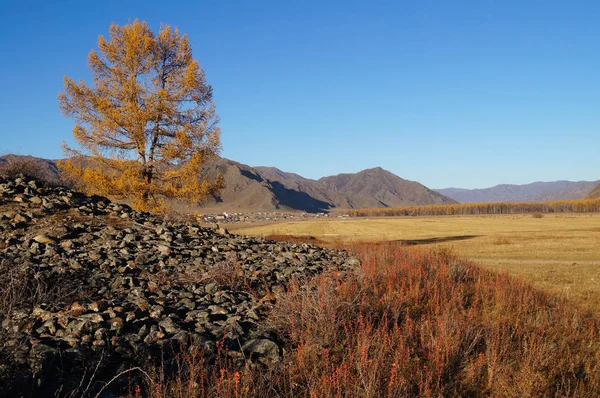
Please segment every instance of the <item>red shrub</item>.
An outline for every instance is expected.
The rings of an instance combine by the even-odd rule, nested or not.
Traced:
[[[236,369],[224,362],[211,370],[200,361],[178,379],[154,385],[149,391],[152,397],[240,396],[360,397],[453,396],[600,396],[600,323],[597,318],[547,294],[535,290],[522,281],[483,270],[444,251],[430,251],[409,249],[395,244],[357,244],[349,248],[364,261],[360,273],[344,278],[332,274],[319,276],[309,285],[294,284],[278,301],[271,317],[271,325],[287,343],[286,359],[278,366],[267,372],[250,369]]]

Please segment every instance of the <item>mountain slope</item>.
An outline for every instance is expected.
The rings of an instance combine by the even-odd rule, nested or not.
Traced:
[[[447,204],[457,202],[427,188],[418,182],[405,180],[379,167],[365,170],[352,174],[346,173],[314,180],[307,179],[292,173],[287,173],[275,168],[255,167],[264,177],[280,183],[287,188],[303,192],[322,201],[329,203],[334,207],[351,209],[364,208],[391,207],[395,206],[410,205]]]
[[[259,211],[266,211],[275,209],[278,205],[278,201],[269,183],[253,170],[249,167],[225,158],[220,158],[216,162],[212,162],[204,166],[204,172],[208,177],[213,178],[219,173],[223,175],[226,188],[222,191],[218,197],[208,201],[207,206],[213,205],[226,204],[228,208],[237,208],[244,209],[253,208]]]
[[[354,174],[342,174],[322,178],[318,180],[312,180],[293,173],[287,173],[273,167],[252,167],[224,158],[219,158],[206,164],[199,178],[207,177],[213,178],[219,173],[223,175],[225,182],[225,188],[217,197],[211,198],[201,205],[204,211],[252,211],[295,210],[310,212],[323,212],[335,208],[349,209],[455,203],[455,201],[427,188],[418,182],[405,180],[381,168],[368,169]],[[29,169],[42,170],[55,178],[58,177],[55,161],[36,158],[9,155],[0,158],[0,171],[3,165],[26,164]]]
[[[303,192],[288,188],[276,181],[269,181],[254,169],[246,165],[225,158],[221,158],[204,166],[205,174],[213,179],[220,172],[225,180],[225,188],[218,197],[209,202],[206,206],[214,205],[220,208],[232,210],[233,209],[257,211],[270,211],[278,209],[287,209],[314,212],[326,211],[332,206],[328,203],[318,200]]]
[[[449,204],[457,202],[429,189],[418,182],[405,180],[386,170],[378,167],[365,170],[355,174],[341,174],[334,176],[321,178],[317,181],[324,189],[327,195],[337,207],[358,209],[359,208],[392,207],[396,206],[411,205]]]
[[[599,183],[593,190],[587,194],[585,198],[588,199],[596,199],[600,198],[600,185]]]
[[[552,182],[535,182],[530,184],[520,185],[503,184],[488,188],[482,189],[462,189],[456,188],[436,189],[437,192],[454,199],[461,203],[492,202],[531,201],[541,201],[564,200],[580,199],[593,189],[600,181],[591,182],[585,181],[574,182],[570,181],[556,181]]]
[[[55,161],[36,157],[10,154],[6,155],[0,157],[0,175],[5,175],[10,176],[16,173],[22,173],[34,178],[41,179],[50,182],[57,182],[59,179],[59,174]]]

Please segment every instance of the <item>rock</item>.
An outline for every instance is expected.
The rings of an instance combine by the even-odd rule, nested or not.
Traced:
[[[170,333],[168,334],[173,334],[179,331],[180,329],[173,320],[172,318],[167,317],[163,319],[163,320],[159,322],[159,326],[163,328],[165,332]]]
[[[361,265],[361,261],[357,258],[353,257],[349,257],[344,263],[344,265],[348,267],[357,268]]]
[[[59,351],[57,349],[44,344],[35,344],[31,349],[30,357],[30,361],[32,368],[38,374],[43,374],[48,371],[52,367],[55,360],[59,355]]]
[[[264,338],[259,339],[251,340],[244,345],[243,350],[246,354],[250,355],[254,355],[272,362],[279,361],[281,357],[281,349],[278,344],[271,340]]]
[[[66,240],[61,242],[60,243],[59,245],[64,249],[67,250],[73,248],[74,244],[73,241],[69,240]]]
[[[14,219],[15,215],[16,217],[18,213],[15,211],[9,211],[2,213],[0,216],[0,218],[8,219],[10,220]]]
[[[211,311],[212,314],[218,314],[216,315],[223,314],[228,314],[229,312],[224,308],[220,306],[214,305],[212,305],[207,308]]]
[[[95,301],[89,304],[88,307],[89,310],[96,312],[104,311],[107,307],[107,305],[106,301],[102,300],[98,300],[100,301]]]
[[[152,307],[149,314],[151,318],[160,318],[161,316],[164,312],[164,307],[163,307],[160,305],[156,305]]]
[[[83,313],[87,310],[86,306],[78,302],[73,302],[75,303],[71,304],[69,312],[70,315],[79,315]]]
[[[158,252],[162,255],[165,256],[169,256],[171,253],[171,249],[167,246],[163,245],[159,245],[157,248]]]
[[[14,223],[26,223],[30,221],[30,218],[27,216],[21,213],[17,213],[12,219]]]
[[[122,328],[124,324],[124,320],[121,318],[116,316],[112,318],[108,321],[108,322],[111,328],[111,330],[118,330]]]
[[[90,197],[62,187],[47,187],[22,177],[20,182],[0,177],[0,274],[12,272],[52,291],[69,292],[51,302],[25,303],[1,322],[0,343],[10,363],[21,364],[6,371],[37,380],[36,395],[54,395],[56,386],[45,378],[60,367],[65,377],[77,371],[77,363],[95,363],[101,356],[106,363],[135,366],[161,352],[167,362],[173,360],[172,355],[190,343],[204,347],[209,355],[218,355],[216,341],[225,341],[231,358],[242,367],[246,359],[253,366],[270,366],[281,359],[284,350],[273,338],[259,337],[271,305],[293,278],[314,275],[328,268],[345,272],[361,264],[344,253],[311,245],[270,242],[257,238],[232,235],[224,228],[209,229],[193,223],[169,221],[98,197]],[[103,379],[110,380],[116,373],[117,366],[99,370]],[[17,205],[14,198],[28,200]]]
[[[37,235],[33,237],[33,241],[34,240],[39,243],[42,243],[46,245],[53,243],[54,243],[54,239],[48,237],[48,236],[41,234],[43,235]]]
[[[91,322],[97,324],[101,323],[104,321],[104,317],[101,314],[97,313],[88,313],[90,314],[85,314],[81,316],[81,318],[86,319],[87,319]]]

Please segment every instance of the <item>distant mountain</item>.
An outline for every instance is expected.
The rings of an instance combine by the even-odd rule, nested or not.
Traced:
[[[511,185],[505,184],[483,189],[462,189],[456,188],[436,189],[436,191],[461,203],[492,202],[536,201],[570,200],[575,199],[580,199],[586,196],[600,181],[594,181],[590,182],[586,181],[573,182],[569,181],[557,181],[553,182],[535,182],[530,184],[520,185]]]
[[[285,172],[277,168],[273,167],[255,166],[257,167],[252,167],[261,174],[265,178],[272,181],[284,181],[282,180],[291,181],[314,181],[305,178],[297,174],[293,173]]]
[[[588,199],[600,199],[600,184],[593,189],[593,190],[587,194],[585,198]]]
[[[280,209],[310,212],[324,212],[334,208],[348,209],[455,203],[455,201],[427,188],[418,182],[405,180],[381,168],[368,169],[354,174],[341,174],[314,180],[305,178],[297,174],[284,172],[274,167],[252,167],[224,158],[220,158],[205,165],[202,174],[199,178],[206,176],[213,178],[219,173],[223,175],[226,186],[218,196],[210,199],[203,206],[205,210],[216,211],[270,211]],[[58,172],[54,161],[36,158],[9,155],[0,157],[0,170],[3,164],[14,164],[18,161],[35,170],[43,170],[58,179]]]
[[[329,204],[333,207],[346,209],[390,207],[408,205],[451,204],[457,202],[427,188],[418,182],[405,180],[379,167],[365,170],[352,174],[341,174],[322,178],[318,180],[310,180],[292,173],[288,173],[271,167],[255,167],[265,177],[275,182],[279,182],[287,188],[300,191]]]
[[[330,203],[324,202],[310,196],[303,192],[287,188],[277,181],[271,181],[264,177],[254,168],[225,158],[221,158],[204,166],[206,175],[213,178],[220,172],[225,180],[225,188],[220,195],[207,203],[205,207],[213,207],[231,210],[271,211],[281,209],[299,210],[309,212],[319,212],[326,211],[332,207]]]
[[[225,203],[231,208],[252,208],[265,211],[277,207],[278,203],[277,199],[269,183],[262,178],[256,171],[245,165],[221,157],[218,161],[205,165],[205,172],[210,178],[214,178],[218,173],[222,174],[225,180],[225,188],[220,195],[209,202],[217,205]]]
[[[11,175],[15,173],[21,173],[26,174],[30,177],[42,179],[52,182],[57,182],[59,178],[58,170],[55,161],[29,156],[9,154],[8,155],[0,156],[0,175],[4,174]]]
[[[403,179],[384,169],[378,167],[371,169],[364,170],[355,174],[340,174],[336,176],[321,178],[318,182],[323,187],[333,200],[337,207],[350,208],[365,208],[388,207],[412,205],[451,204],[457,202],[428,188],[417,182]]]

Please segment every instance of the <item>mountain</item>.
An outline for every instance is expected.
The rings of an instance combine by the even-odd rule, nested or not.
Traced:
[[[417,182],[405,180],[381,168],[368,169],[354,174],[341,174],[314,180],[305,178],[297,174],[284,172],[274,167],[252,167],[224,158],[219,158],[204,166],[201,178],[207,176],[213,178],[219,173],[223,175],[226,186],[219,195],[203,203],[203,211],[252,211],[297,210],[307,212],[325,212],[334,208],[343,209],[455,203],[455,201],[429,189]],[[0,158],[0,171],[4,170],[24,168],[41,173],[49,179],[58,180],[58,174],[55,161],[37,158],[8,155]]]
[[[600,184],[593,189],[593,190],[587,194],[585,198],[588,199],[599,199],[600,197]]]
[[[204,171],[209,178],[214,178],[219,173],[223,175],[226,188],[221,192],[219,196],[210,201],[206,205],[212,204],[217,205],[226,203],[231,208],[238,208],[242,209],[253,208],[259,211],[264,211],[273,209],[278,206],[278,201],[269,183],[251,168],[245,165],[221,157],[218,161],[210,163],[204,166]]]
[[[301,210],[307,212],[319,212],[326,211],[331,208],[331,204],[318,200],[303,192],[287,188],[277,181],[271,181],[265,178],[254,169],[246,165],[224,158],[219,159],[204,166],[205,175],[214,178],[218,172],[222,174],[225,180],[225,188],[221,192],[219,196],[208,201],[203,207],[209,208],[233,210],[270,211],[277,209]]]
[[[568,200],[584,198],[600,181],[580,181],[576,182],[568,181],[555,181],[553,182],[538,182],[522,185],[515,185],[505,184],[483,189],[464,189],[456,188],[436,189],[436,191],[461,203],[492,202],[538,201]]]
[[[258,172],[273,182],[278,182],[287,188],[306,193],[311,196],[327,203],[332,207],[349,209],[387,207],[409,205],[448,204],[457,202],[427,188],[418,182],[405,180],[379,167],[365,170],[352,174],[341,174],[322,178],[318,180],[307,179],[296,174],[284,172],[272,167],[254,167]]]
[[[251,167],[223,158],[217,162],[217,169],[225,177],[226,187],[215,202],[216,206],[265,210],[269,208],[273,210],[279,208],[300,210],[310,212],[326,211],[335,208],[347,209],[436,204],[456,203],[455,201],[427,188],[418,182],[405,180],[381,168],[368,169],[354,174],[341,174],[314,180],[305,178],[297,174],[282,171],[274,167]],[[261,185],[262,189],[257,193],[256,183]],[[216,171],[213,171],[209,176],[216,175]],[[208,166],[210,171],[214,166]]]
[[[452,204],[457,202],[428,188],[417,182],[403,179],[384,169],[378,167],[371,169],[364,170],[355,174],[340,174],[335,176],[320,178],[318,182],[325,190],[336,206],[344,208],[363,208],[390,207],[410,205]]]
[[[58,182],[59,178],[58,170],[55,161],[36,157],[10,154],[6,155],[0,157],[0,175],[3,174],[10,176],[16,173],[22,173],[34,178],[42,179],[53,183]]]

